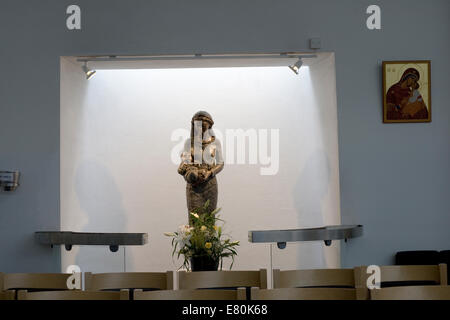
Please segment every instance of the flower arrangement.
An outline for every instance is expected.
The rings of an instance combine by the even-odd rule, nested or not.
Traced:
[[[199,257],[205,257],[216,262],[216,267],[220,261],[220,269],[222,269],[223,262],[223,258],[232,257],[231,269],[234,262],[234,258],[237,254],[236,247],[239,246],[239,241],[231,241],[231,239],[225,237],[222,231],[222,227],[217,225],[217,222],[223,222],[218,215],[220,208],[218,208],[213,211],[209,211],[209,200],[204,205],[190,214],[190,224],[180,226],[176,232],[170,233],[165,233],[166,236],[172,237],[172,248],[173,246],[172,256],[177,255],[178,259],[182,254],[184,257],[183,265],[179,268],[185,267],[188,271],[192,269],[192,259]]]

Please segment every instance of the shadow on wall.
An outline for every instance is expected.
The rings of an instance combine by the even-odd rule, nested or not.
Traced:
[[[297,211],[298,221],[297,225],[307,227],[318,227],[326,225],[323,209],[323,201],[329,191],[329,187],[331,170],[327,154],[322,150],[315,150],[310,156],[306,162],[306,164],[301,173],[294,188],[294,205]],[[322,256],[319,265],[329,265],[327,257],[326,250],[321,250]],[[304,246],[300,246],[307,250],[317,251],[317,245],[323,245],[318,242],[312,245]],[[306,256],[314,256],[312,252],[309,255],[305,252],[302,253]]]
[[[82,228],[81,232],[127,232],[127,224],[126,213],[122,203],[122,195],[114,179],[108,169],[104,165],[91,160],[83,162],[77,169],[75,180],[75,191],[77,195],[80,207],[87,217],[88,221]],[[111,252],[108,247],[84,246],[79,248],[75,261],[79,265],[83,271],[100,272],[111,272],[124,271],[124,250],[123,246],[118,252]],[[102,270],[97,270],[98,266],[102,266]],[[127,262],[127,268],[132,267]]]
[[[299,222],[298,225],[307,225],[312,227],[324,225],[325,221],[324,220],[322,204],[323,200],[329,191],[330,173],[330,167],[327,155],[323,150],[316,150],[309,157],[298,179],[294,189],[294,194],[295,208],[297,209]]]
[[[313,181],[318,178],[323,185],[314,185],[315,190],[311,191],[311,195],[316,195],[316,205],[312,204],[310,200],[306,200],[305,210],[313,210],[313,216],[317,219],[312,227],[334,224],[341,222],[340,212],[339,189],[339,177],[338,168],[333,167],[333,163],[338,165],[338,139],[337,134],[338,130],[336,121],[337,117],[337,103],[336,86],[335,63],[334,53],[324,55],[320,60],[320,63],[315,63],[310,66],[310,73],[312,85],[313,95],[316,100],[317,106],[323,106],[317,109],[318,121],[321,123],[317,126],[323,129],[330,124],[336,125],[336,128],[329,128],[329,130],[335,131],[337,135],[330,135],[324,134],[321,136],[323,150],[317,152],[316,156],[317,166],[315,169],[319,173],[315,176],[311,174],[309,177]],[[325,265],[329,267],[340,267],[340,241],[333,241],[331,247],[326,247],[323,243],[317,242],[317,244],[323,247],[322,253]],[[332,207],[324,208],[328,205],[323,201],[331,201],[327,203]],[[308,162],[306,168],[312,165]],[[323,83],[330,84],[324,87]],[[328,106],[335,106],[333,109]],[[330,153],[324,153],[325,150]],[[305,172],[309,169],[305,168]]]

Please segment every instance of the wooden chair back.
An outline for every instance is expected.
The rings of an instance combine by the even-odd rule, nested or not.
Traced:
[[[263,289],[251,288],[251,300],[356,300],[356,289],[340,288],[282,288],[274,289],[266,290],[268,289]]]
[[[406,286],[404,287],[391,287],[387,288],[375,289],[370,290],[370,296],[371,300],[450,300],[450,286]]]
[[[267,272],[264,268],[258,271],[213,271],[187,272],[183,271],[179,272],[179,290],[185,289],[216,288],[228,288],[251,287],[256,287],[264,289],[267,288]]]
[[[10,290],[8,291],[4,291],[0,292],[0,300],[14,300],[15,298],[15,292],[14,290]]]
[[[173,289],[173,274],[172,270],[167,272],[135,272],[113,273],[98,273],[100,274],[85,273],[85,290],[94,291],[122,289],[145,289],[168,290]]]
[[[134,300],[245,300],[246,296],[245,289],[231,290],[215,290],[209,289],[199,290],[195,289],[179,290],[170,290],[148,291],[144,291],[137,289],[134,293]]]
[[[414,283],[430,283],[430,285],[447,285],[447,264],[441,264],[439,265],[406,265],[384,266],[380,266],[381,276],[381,287],[392,284],[393,283],[396,287],[405,286],[410,286]],[[371,275],[367,273],[367,266],[355,267],[355,285],[358,291],[358,295],[363,299],[370,299],[369,290],[367,287],[367,279]]]
[[[129,293],[126,289],[119,292],[115,292],[99,291],[95,292],[91,291],[71,290],[59,291],[49,291],[29,292],[25,290],[19,290],[17,296],[17,300],[129,300]]]
[[[54,273],[41,274],[35,273],[12,273],[10,274],[4,274],[3,282],[3,286],[4,290],[18,289],[49,290],[67,290],[67,278],[72,274]]]
[[[355,288],[355,277],[353,269],[326,269],[304,270],[295,270],[281,271],[278,269],[273,269],[273,278],[274,288],[285,288],[308,287],[332,287]]]

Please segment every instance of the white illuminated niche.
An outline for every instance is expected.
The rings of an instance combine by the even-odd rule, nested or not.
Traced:
[[[178,142],[171,141],[172,131],[178,129],[189,130],[191,117],[198,110],[208,111],[214,118],[216,131],[225,133],[227,129],[279,129],[279,169],[277,175],[260,175],[261,164],[228,164],[218,176],[219,201],[226,230],[233,238],[241,242],[234,270],[268,268],[268,246],[248,243],[247,236],[249,230],[301,228],[340,224],[339,179],[336,96],[334,54],[322,54],[307,67],[303,66],[297,76],[287,67],[187,68],[119,70],[98,70],[95,76],[88,82],[75,58],[61,58],[61,230],[96,232],[148,232],[150,242],[144,247],[127,247],[125,261],[122,248],[114,255],[106,248],[75,247],[69,252],[62,250],[62,270],[73,264],[79,265],[83,271],[101,272],[122,271],[125,263],[127,271],[158,271],[173,270],[170,239],[164,236],[163,232],[175,230],[178,226],[187,222],[187,215],[184,180],[177,172],[177,165],[171,161],[171,150]],[[285,250],[274,249],[274,268],[285,269],[339,267],[339,241],[327,248],[320,242],[289,244]]]

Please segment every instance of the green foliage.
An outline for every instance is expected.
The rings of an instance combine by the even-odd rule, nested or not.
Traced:
[[[179,258],[182,254],[184,257],[183,265],[179,268],[184,267],[190,271],[190,259],[194,256],[210,256],[215,260],[220,262],[220,269],[222,269],[223,263],[223,258],[231,258],[232,262],[230,268],[231,269],[234,262],[234,258],[237,254],[236,247],[240,245],[238,241],[232,242],[231,239],[225,237],[222,231],[222,227],[217,225],[218,222],[224,223],[219,217],[220,207],[212,211],[209,208],[209,199],[203,206],[195,210],[190,215],[189,219],[190,224],[181,226],[177,232],[171,233],[166,233],[166,235],[172,237],[172,248],[173,246],[172,256],[176,256]]]

